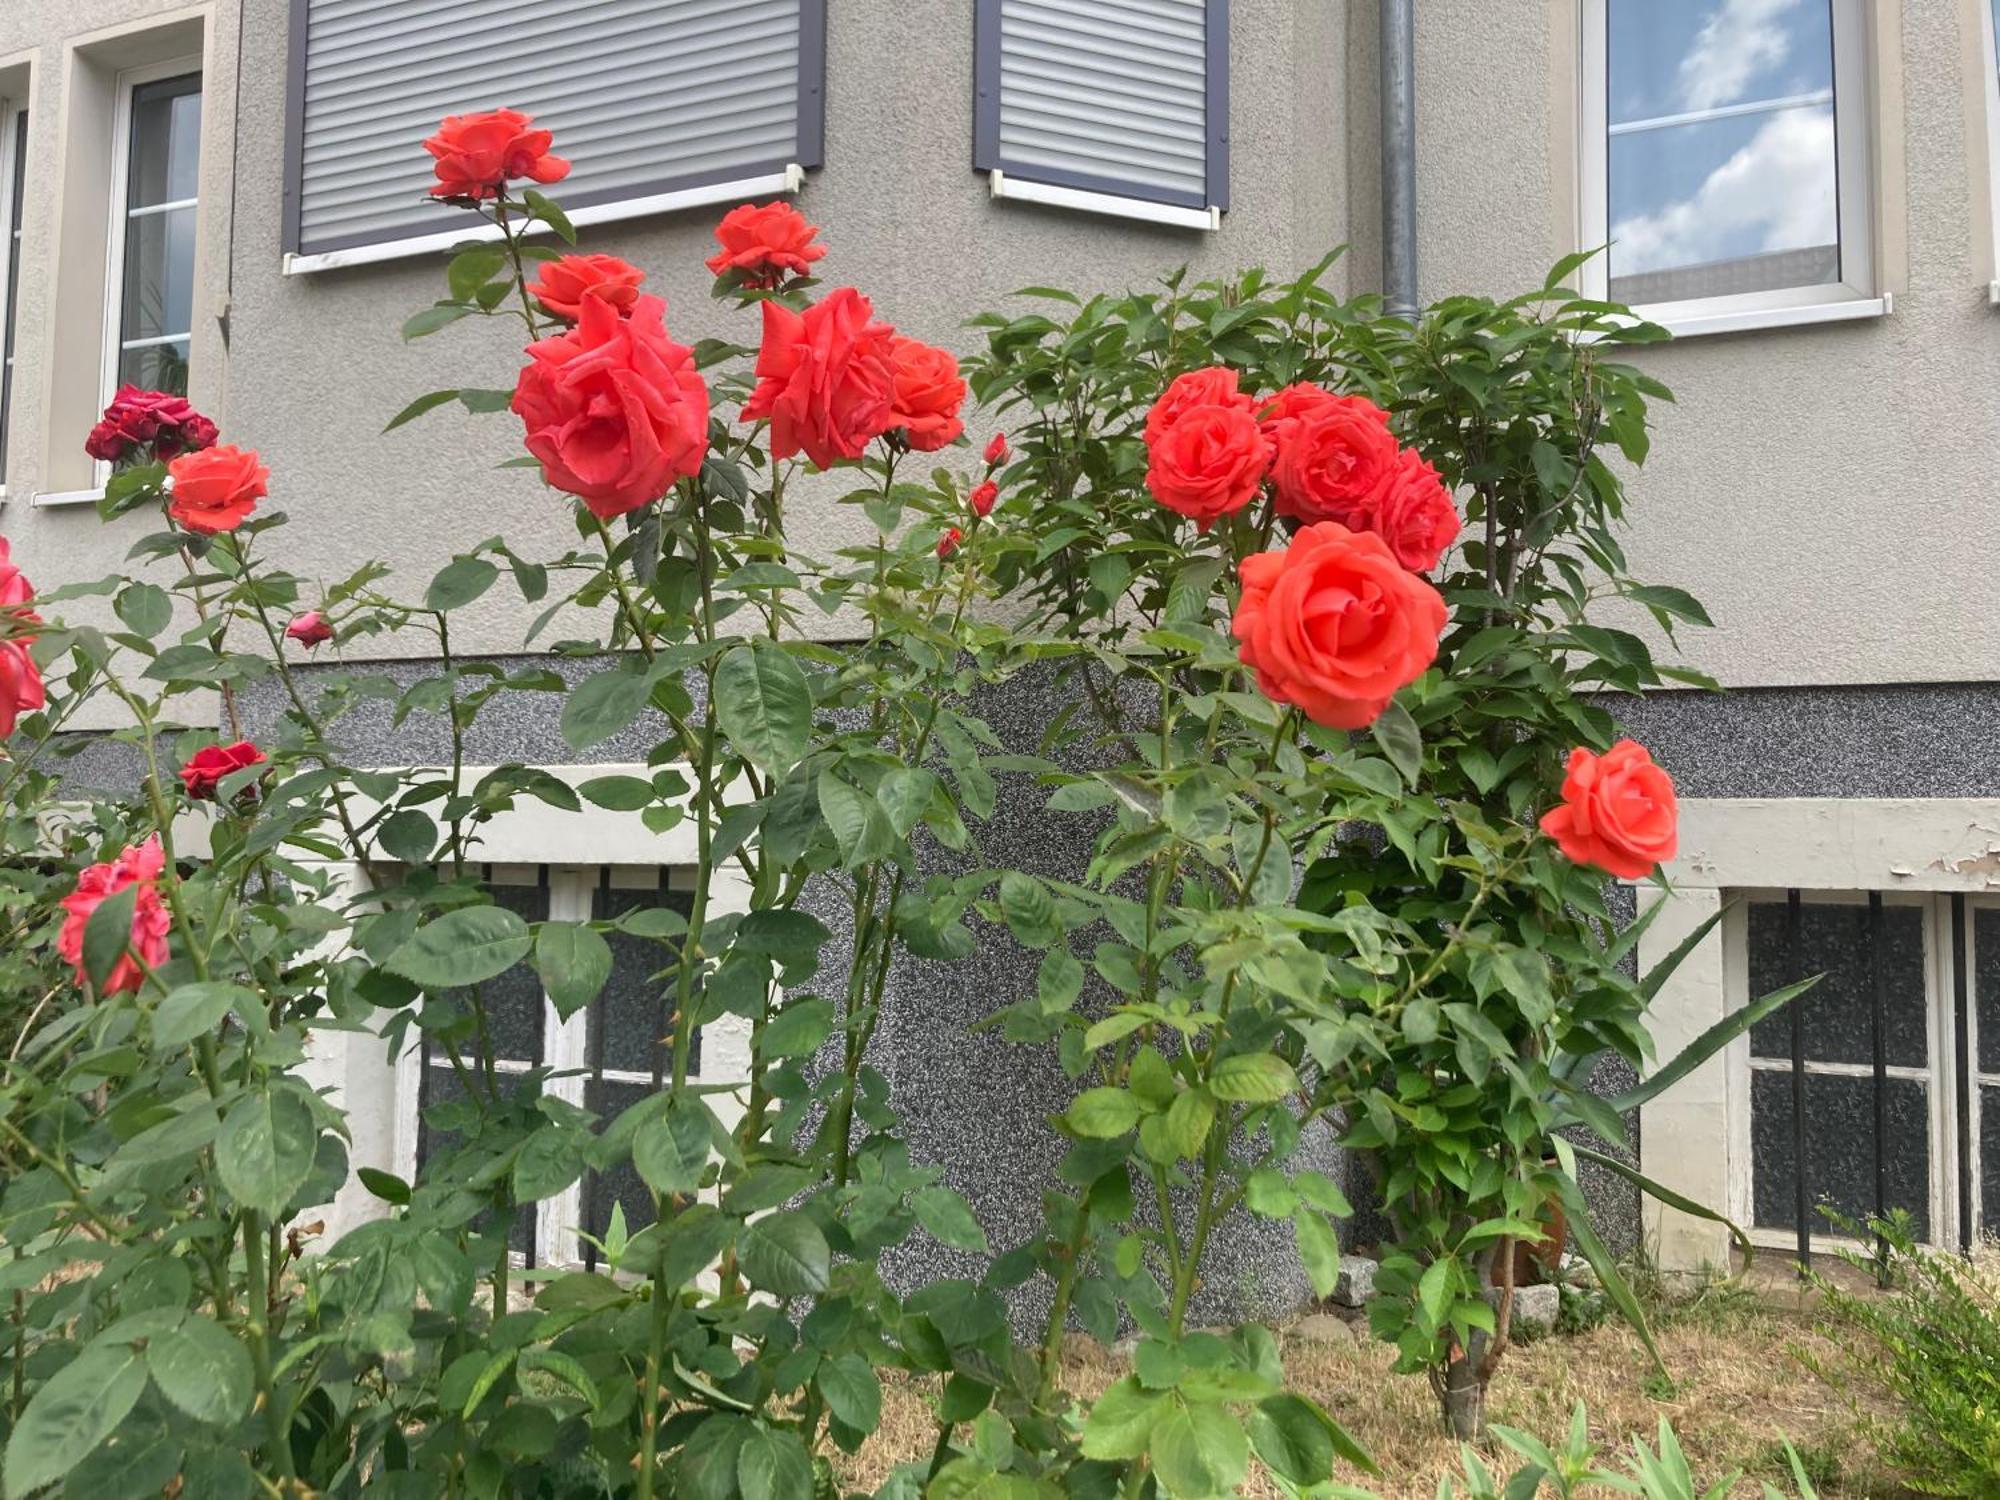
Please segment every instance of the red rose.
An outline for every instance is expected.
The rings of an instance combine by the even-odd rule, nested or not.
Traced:
[[[211,534],[234,530],[246,520],[266,493],[269,473],[256,452],[225,445],[179,456],[168,465],[172,484],[169,513],[172,518],[191,531]]]
[[[242,741],[226,747],[212,746],[198,750],[183,764],[178,773],[188,795],[195,799],[212,799],[221,780],[232,773],[267,763],[267,756],[250,741]]]
[[[708,444],[709,396],[689,348],[670,341],[664,326],[665,303],[657,297],[640,295],[627,319],[600,297],[582,298],[578,327],[529,346],[530,363],[520,372],[512,408],[524,421],[526,447],[542,464],[545,479],[553,486],[581,498],[595,516],[606,520],[662,498],[676,481],[699,472]]]
[[[621,313],[629,313],[636,302],[645,273],[620,258],[606,254],[571,254],[541,264],[537,277],[526,289],[550,314],[572,323],[578,321],[580,301],[587,296],[600,299]]]
[[[992,479],[986,479],[972,489],[968,497],[969,505],[976,516],[983,518],[991,513],[998,499],[998,486]]]
[[[1414,572],[1427,572],[1434,568],[1459,534],[1461,524],[1454,503],[1436,470],[1413,449],[1403,449],[1397,479],[1374,514],[1363,518],[1366,528],[1383,537],[1404,567]]]
[[[743,285],[762,288],[776,287],[788,274],[804,276],[827,249],[813,240],[819,231],[788,203],[777,201],[764,205],[742,204],[727,213],[713,232],[721,250],[705,262],[708,269],[718,277],[733,271],[741,274]]]
[[[1256,420],[1245,405],[1189,407],[1148,439],[1149,463],[1146,479],[1149,490],[1163,506],[1196,520],[1205,529],[1218,517],[1243,509],[1259,491],[1268,457]]]
[[[1309,382],[1299,382],[1284,388],[1263,405],[1259,412],[1259,420],[1275,460],[1278,449],[1296,429],[1300,420],[1311,413],[1346,403],[1359,403],[1379,421],[1385,431],[1389,428],[1388,414],[1362,398],[1342,396]]]
[[[889,342],[892,367],[892,424],[904,430],[907,447],[916,452],[935,452],[956,440],[964,428],[958,414],[967,393],[966,383],[958,374],[957,360],[949,351],[897,334]]]
[[[0,535],[0,611],[16,610],[29,602],[35,591],[16,564],[12,563],[9,540]]]
[[[312,648],[333,638],[335,631],[319,611],[307,611],[295,617],[287,626],[284,632],[285,636],[308,648]]]
[[[1005,432],[996,432],[989,441],[984,450],[983,455],[984,462],[989,469],[999,466],[1009,458],[1009,450]]]
[[[740,414],[746,422],[769,418],[771,455],[780,460],[803,450],[818,469],[861,456],[870,441],[894,425],[892,327],[872,321],[872,304],[854,288],[840,288],[801,314],[774,300],[763,302],[764,334],[755,369],[759,381]]]
[[[1434,660],[1448,613],[1437,590],[1402,567],[1379,536],[1351,531],[1333,521],[1302,527],[1286,548],[1248,556],[1240,566],[1241,597],[1232,625],[1241,660],[1254,670],[1260,691],[1273,700],[1297,706],[1316,722],[1332,728],[1359,729],[1376,720],[1400,688],[1419,677]]]
[[[941,535],[936,546],[936,554],[941,559],[948,558],[959,549],[963,538],[963,532],[958,527],[947,527]]]
[[[1254,407],[1254,399],[1238,390],[1238,376],[1234,370],[1219,365],[1187,372],[1173,380],[1148,413],[1143,435],[1150,447],[1162,431],[1190,409],[1203,406],[1216,406],[1251,411]]]
[[[74,967],[79,984],[86,982],[83,954],[84,931],[91,915],[104,900],[134,886],[138,887],[128,947],[150,968],[159,968],[168,958],[171,917],[156,884],[164,872],[164,856],[157,834],[140,845],[124,849],[114,861],[90,866],[81,873],[76,890],[60,900],[67,914],[57,936],[57,953]],[[107,978],[102,991],[106,995],[140,988],[145,974],[129,953],[121,956]]]
[[[1568,759],[1561,804],[1542,815],[1540,826],[1572,861],[1595,867],[1621,879],[1641,880],[1677,853],[1677,802],[1673,782],[1642,745],[1623,738],[1601,757],[1581,746],[1572,750]]]
[[[16,637],[0,640],[0,740],[12,735],[21,714],[38,711],[46,706],[46,693],[42,678],[29,650],[33,637]]]
[[[438,182],[430,191],[438,198],[484,200],[502,196],[510,179],[526,178],[544,185],[563,179],[571,169],[568,160],[549,154],[552,132],[533,128],[531,117],[510,108],[444,118],[435,134],[423,142],[425,149],[435,158],[434,169]]]
[[[1313,402],[1278,421],[1280,427],[1273,468],[1278,514],[1307,522],[1337,520],[1357,530],[1380,507],[1401,476],[1401,451],[1380,408],[1362,397],[1328,395],[1324,402]]]
[[[219,433],[214,423],[193,409],[184,397],[163,392],[142,390],[130,384],[121,386],[86,439],[85,448],[90,457],[117,464],[149,445],[153,459],[165,461],[183,452],[196,451],[213,445]]]

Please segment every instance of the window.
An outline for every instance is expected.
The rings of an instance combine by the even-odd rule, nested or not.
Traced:
[[[1188,227],[1213,228],[1228,205],[1228,5],[1218,0],[976,0],[974,169],[988,171],[995,195],[1124,215]]]
[[[4,281],[4,292],[0,292],[0,492],[4,494],[16,352],[15,328],[21,263],[22,219],[25,193],[28,114],[24,108],[11,111],[0,110],[0,196],[6,215],[0,222],[0,257],[4,266],[0,281]]]
[[[1990,7],[1981,6],[1981,30],[1985,64],[1989,187],[1988,191],[1992,212],[1993,279],[1989,287],[1989,301],[2000,306],[2000,0],[1992,0]]]
[[[1882,313],[1872,280],[1866,24],[1866,0],[1697,0],[1670,6],[1648,0],[1584,0],[1583,243],[1610,249],[1591,263],[1592,292],[1633,306],[1681,333]]]
[[[1735,1216],[1765,1240],[1797,1244],[1802,1204],[1807,1228],[1816,1239],[1832,1235],[1822,1204],[1856,1221],[1888,1208],[1908,1210],[1923,1240],[1965,1246],[1980,1235],[2000,1232],[2000,903],[1978,896],[1905,893],[1844,894],[1781,891],[1751,893],[1729,914],[1732,984],[1737,1005],[1815,973],[1825,976],[1798,1001],[1757,1024],[1736,1048],[1735,1131],[1748,1178],[1733,1191]]]
[[[426,197],[434,178],[422,143],[443,116],[507,105],[527,112],[556,134],[556,150],[574,164],[559,193],[573,220],[583,224],[796,189],[803,169],[818,166],[822,155],[826,0],[706,0],[700,4],[642,5],[626,0],[500,0],[474,7],[457,0],[293,0],[286,223],[287,271],[312,271],[443,248],[467,238],[468,215]]]
[[[612,976],[595,1002],[565,1019],[548,999],[533,966],[523,961],[482,988],[497,1073],[503,1081],[538,1077],[543,1093],[589,1109],[607,1123],[671,1077],[671,998],[653,978],[667,963],[674,919],[642,915],[663,912],[687,916],[691,894],[676,887],[677,871],[633,866],[577,867],[489,866],[484,874],[494,899],[526,920],[623,921],[633,930],[605,933],[613,954]],[[413,1121],[404,1173],[449,1153],[455,1139],[478,1117],[464,1081],[477,1053],[470,1007],[439,1001],[423,1016],[424,1040],[414,1053],[414,1075],[403,1084],[403,1107]],[[514,1251],[530,1264],[592,1262],[595,1254],[575,1233],[579,1228],[601,1238],[616,1203],[632,1232],[652,1221],[652,1195],[628,1163],[608,1173],[589,1172],[566,1193],[523,1211],[511,1234]],[[689,1062],[691,1075],[701,1073],[701,1038],[698,1031]]]
[[[193,322],[201,117],[201,76],[180,63],[132,72],[121,79],[118,139],[121,158],[114,173],[111,274],[106,279],[113,300],[107,319],[106,402],[120,384],[186,395]]]

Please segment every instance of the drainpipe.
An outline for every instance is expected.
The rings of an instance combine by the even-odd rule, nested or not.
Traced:
[[[1383,221],[1383,288],[1388,313],[1414,322],[1417,310],[1416,109],[1414,67],[1414,0],[1379,0],[1380,34],[1379,84]]]

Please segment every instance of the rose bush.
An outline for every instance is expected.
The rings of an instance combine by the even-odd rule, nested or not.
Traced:
[[[1533,334],[1496,308],[1447,306],[1417,329],[1261,279],[991,319],[972,389],[1020,420],[960,460],[968,391],[953,356],[900,336],[855,287],[815,295],[816,231],[786,205],[734,209],[718,229],[717,290],[763,324],[756,351],[676,345],[634,268],[569,253],[575,233],[543,185],[568,169],[525,115],[450,118],[428,143],[445,196],[491,227],[451,259],[446,297],[404,324],[413,339],[473,317],[518,319],[525,352],[510,395],[481,385],[422,394],[391,420],[508,409],[575,546],[530,558],[497,535],[407,590],[380,564],[320,587],[286,565],[281,474],[236,445],[139,454],[108,483],[103,515],[152,515],[128,575],[37,594],[0,551],[0,837],[0,994],[14,1031],[0,1081],[0,1227],[11,1306],[5,1493],[461,1497],[833,1497],[894,1380],[930,1404],[935,1436],[879,1496],[1214,1496],[1261,1470],[1287,1493],[1319,1493],[1369,1462],[1331,1415],[1289,1387],[1269,1330],[1190,1328],[1217,1235],[1242,1211],[1289,1222],[1313,1281],[1330,1286],[1346,1195],[1295,1153],[1326,1119],[1375,1160],[1399,1235],[1377,1324],[1453,1392],[1506,1347],[1507,1291],[1486,1283],[1551,1193],[1581,1209],[1567,1127],[1620,1137],[1619,1108],[1587,1092],[1590,1060],[1644,1057],[1643,989],[1623,975],[1595,874],[1559,853],[1640,875],[1671,851],[1671,788],[1624,749],[1586,688],[1657,681],[1643,643],[1586,621],[1583,562],[1663,618],[1700,607],[1625,579],[1610,537],[1621,495],[1589,432],[1641,446],[1644,382],[1584,348],[1612,325],[1550,284]],[[993,1022],[1076,1080],[1043,1224],[986,1224],[902,1139],[895,1090],[870,1060],[894,968],[967,958],[979,917],[1040,958],[1031,993],[1000,997]],[[485,835],[519,806],[577,812],[585,802],[692,843],[686,909],[524,919],[480,875]],[[546,1069],[499,1066],[495,1010],[520,974],[565,1018],[605,990],[615,942],[644,951],[667,1047],[657,1086],[618,1112],[582,1107]],[[315,1032],[447,1058],[459,1096],[426,1110],[431,1143],[413,1180],[364,1168],[375,1215],[330,1243],[314,1214],[349,1178],[350,1122],[298,1072]],[[507,695],[563,693],[562,734],[579,755],[628,730],[650,736],[644,772],[571,782],[520,763],[468,772],[468,735]],[[1090,818],[1088,866],[1066,881],[988,868],[978,845],[1003,776],[1046,789],[1054,818]],[[541,664],[463,659],[453,616],[504,587],[592,631],[555,649],[592,665],[575,687]],[[629,1168],[644,1202],[526,1267],[513,1242],[523,1211]],[[113,699],[137,790],[84,802],[48,768],[83,705]],[[370,700],[441,721],[446,763],[390,770],[356,763],[341,743],[343,714]],[[1053,664],[1072,698],[1037,747],[1002,747],[971,695]],[[1469,416],[1452,370],[1527,357],[1582,378],[1580,405],[1554,413],[1518,392]],[[872,541],[814,560],[787,537],[785,493],[805,483],[858,512]],[[1135,1331],[1133,1370],[1092,1403],[1060,1389],[1061,1343],[1077,1322],[1106,1340]],[[880,1259],[916,1234],[982,1260],[978,1276],[893,1289]],[[696,1036],[728,1020],[750,1039],[743,1077],[694,1074]],[[1468,496],[1473,542],[1441,585],[1419,575],[1440,565],[1442,484]],[[430,663],[414,683],[341,659],[380,641]],[[1005,1296],[1039,1278],[1050,1308],[1038,1338],[1017,1337]],[[235,690],[263,679],[286,706],[251,737]],[[864,634],[833,649],[801,626],[846,610]],[[70,599],[107,595],[116,627],[68,618]],[[1566,803],[1553,810],[1556,758],[1582,740]],[[228,735],[196,721],[218,689]]]

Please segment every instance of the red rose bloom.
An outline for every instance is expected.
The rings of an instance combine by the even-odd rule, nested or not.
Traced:
[[[27,604],[33,595],[33,588],[16,564],[12,563],[9,540],[0,535],[0,611],[14,611]]]
[[[958,527],[947,527],[941,535],[936,546],[936,554],[941,559],[948,558],[959,549],[963,538],[963,532]]]
[[[1425,581],[1404,570],[1379,536],[1353,532],[1333,521],[1302,527],[1288,547],[1249,556],[1240,566],[1241,596],[1232,625],[1241,660],[1255,671],[1258,689],[1273,700],[1297,706],[1316,722],[1332,728],[1360,729],[1377,719],[1398,690],[1421,675],[1434,660],[1448,615],[1441,596]]]
[[[188,795],[195,799],[211,799],[215,796],[218,783],[225,777],[235,772],[267,763],[267,758],[259,748],[249,741],[242,741],[226,747],[213,746],[200,749],[184,763],[178,773]]]
[[[157,887],[164,870],[164,856],[157,834],[140,845],[126,848],[114,861],[90,866],[81,873],[76,890],[60,900],[67,914],[57,936],[57,954],[74,967],[79,984],[87,982],[82,952],[84,931],[91,915],[104,900],[134,886],[138,887],[129,946],[149,968],[159,968],[168,958],[171,917]],[[121,956],[102,986],[104,995],[139,989],[145,974],[129,953]]]
[[[42,676],[30,653],[33,635],[10,635],[0,641],[0,740],[12,734],[21,713],[35,711],[47,706]],[[39,622],[39,617],[26,606],[34,590],[19,568],[11,562],[8,539],[0,536],[0,626],[13,627]]]
[[[1190,371],[1175,378],[1150,410],[1145,423],[1144,436],[1150,448],[1162,431],[1186,412],[1196,407],[1215,406],[1252,411],[1255,404],[1250,396],[1239,391],[1237,372],[1226,367],[1214,366]]]
[[[537,277],[526,289],[550,314],[572,323],[578,321],[580,304],[586,296],[600,299],[621,313],[629,313],[638,298],[644,272],[616,256],[605,254],[571,254],[541,264]]]
[[[1404,567],[1414,572],[1427,572],[1434,568],[1461,531],[1461,522],[1451,497],[1436,470],[1413,449],[1403,449],[1398,477],[1377,511],[1363,519],[1368,529],[1383,537]]]
[[[996,432],[989,441],[984,450],[983,455],[984,462],[989,469],[999,466],[1009,458],[1009,450],[1005,432]]]
[[[333,638],[335,632],[320,611],[307,611],[295,617],[286,627],[284,635],[309,649]]]
[[[983,518],[991,512],[997,502],[999,492],[997,484],[988,478],[973,488],[968,497],[969,506],[976,516]]]
[[[1595,867],[1621,879],[1641,880],[1677,853],[1677,802],[1673,782],[1642,745],[1623,738],[1601,757],[1581,746],[1572,750],[1568,759],[1561,804],[1542,815],[1540,826],[1573,862]]]
[[[169,515],[188,530],[210,534],[232,531],[246,520],[266,493],[269,473],[256,452],[225,445],[179,456],[168,465],[172,483]]]
[[[1268,458],[1256,420],[1245,405],[1189,407],[1148,439],[1147,486],[1159,504],[1197,521],[1204,530],[1219,517],[1243,509],[1259,491]]]
[[[772,458],[783,459],[803,450],[814,465],[823,470],[842,460],[861,457],[869,441],[895,425],[893,327],[874,321],[871,303],[853,288],[840,288],[801,314],[776,301],[763,302],[764,335],[754,372],[760,378],[741,414],[743,421],[769,420]]]
[[[721,250],[705,262],[708,269],[718,277],[733,271],[741,274],[745,286],[764,288],[776,287],[787,275],[806,275],[811,265],[825,255],[826,247],[814,241],[818,230],[787,202],[776,201],[765,205],[742,204],[728,212],[713,231]]]
[[[601,298],[586,295],[580,303],[580,321],[576,329],[538,341],[527,349],[531,362],[520,372],[512,408],[524,421],[526,447],[542,464],[545,479],[553,486],[581,498],[599,519],[609,519],[662,498],[676,481],[699,472],[708,444],[709,396],[689,348],[670,341],[664,326],[664,301],[641,294],[627,319]]]
[[[958,415],[968,388],[958,373],[957,361],[950,352],[898,334],[889,342],[892,367],[892,424],[904,430],[907,447],[916,452],[935,452],[956,440],[964,429]]]
[[[1279,514],[1306,522],[1336,520],[1361,530],[1402,476],[1401,451],[1380,408],[1362,397],[1329,395],[1275,421],[1277,445],[1273,469]]]
[[[219,433],[214,423],[193,409],[184,397],[163,392],[142,390],[130,384],[121,386],[86,439],[85,448],[90,457],[116,464],[149,447],[153,458],[163,462],[181,453],[212,447]]]
[[[1386,432],[1389,427],[1388,414],[1363,398],[1342,396],[1309,382],[1299,382],[1284,388],[1266,402],[1259,412],[1259,420],[1275,460],[1279,448],[1296,430],[1301,419],[1314,412],[1348,403],[1359,403],[1378,420]]]
[[[425,149],[435,158],[434,171],[438,180],[430,192],[438,198],[483,200],[501,197],[509,180],[523,178],[546,185],[563,179],[571,169],[569,161],[549,153],[553,133],[533,127],[532,118],[510,108],[444,118],[435,134],[423,142]]]

